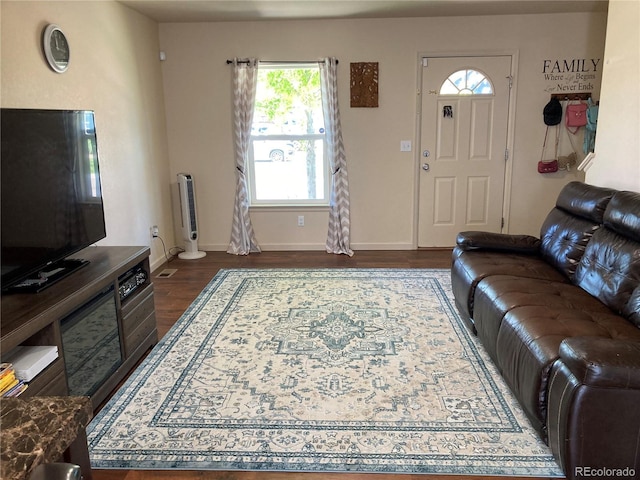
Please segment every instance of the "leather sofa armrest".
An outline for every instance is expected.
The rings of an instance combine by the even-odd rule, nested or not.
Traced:
[[[640,389],[640,342],[593,337],[573,337],[564,340],[560,346],[559,355],[561,360],[582,384],[591,386],[609,388]]]
[[[538,238],[527,235],[514,235],[477,231],[467,231],[459,233],[456,240],[458,247],[465,251],[481,249],[506,252],[530,254],[538,254],[541,242]]]

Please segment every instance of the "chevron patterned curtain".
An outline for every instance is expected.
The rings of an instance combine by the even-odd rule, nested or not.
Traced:
[[[337,58],[327,58],[320,62],[322,100],[327,144],[327,152],[332,175],[329,227],[326,245],[326,251],[329,253],[353,255],[350,244],[349,191],[346,158],[343,142],[339,112],[337,86]]]
[[[246,164],[248,157],[250,139],[256,91],[258,68],[258,63],[257,59],[241,60],[236,58],[233,62],[234,125],[234,143],[237,184],[230,244],[226,253],[241,255],[246,255],[252,252],[260,252],[253,230],[249,214],[249,204],[246,173]]]

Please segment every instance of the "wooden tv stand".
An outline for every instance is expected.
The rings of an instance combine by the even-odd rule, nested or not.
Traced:
[[[89,247],[72,256],[84,259],[91,263],[39,293],[25,293],[9,294],[1,296],[1,336],[0,351],[3,357],[18,345],[54,345],[58,347],[58,358],[32,380],[21,397],[78,395],[70,388],[63,343],[62,326],[67,320],[90,308],[97,298],[107,298],[112,306],[111,314],[116,320],[121,362],[104,380],[95,385],[90,395],[94,411],[105,400],[143,356],[158,341],[148,247]],[[125,289],[125,284],[134,272],[144,272],[146,278],[133,289]],[[87,328],[86,338],[89,342],[95,333]],[[81,336],[86,334],[80,328]]]

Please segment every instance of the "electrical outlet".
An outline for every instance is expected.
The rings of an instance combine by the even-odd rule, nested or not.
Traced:
[[[303,215],[299,215],[297,225],[300,226],[304,226],[305,222],[304,216]]]
[[[157,225],[155,225],[151,227],[151,234],[152,238],[155,238],[159,236],[159,230]]]

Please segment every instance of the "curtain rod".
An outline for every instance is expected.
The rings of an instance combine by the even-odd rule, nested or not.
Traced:
[[[269,64],[303,64],[318,63],[322,63],[322,60],[315,60],[311,61],[258,61],[258,63]],[[249,60],[239,60],[236,62],[244,64],[249,63]],[[226,64],[233,64],[235,60],[230,60],[226,60]],[[340,63],[337,59],[335,63]]]

